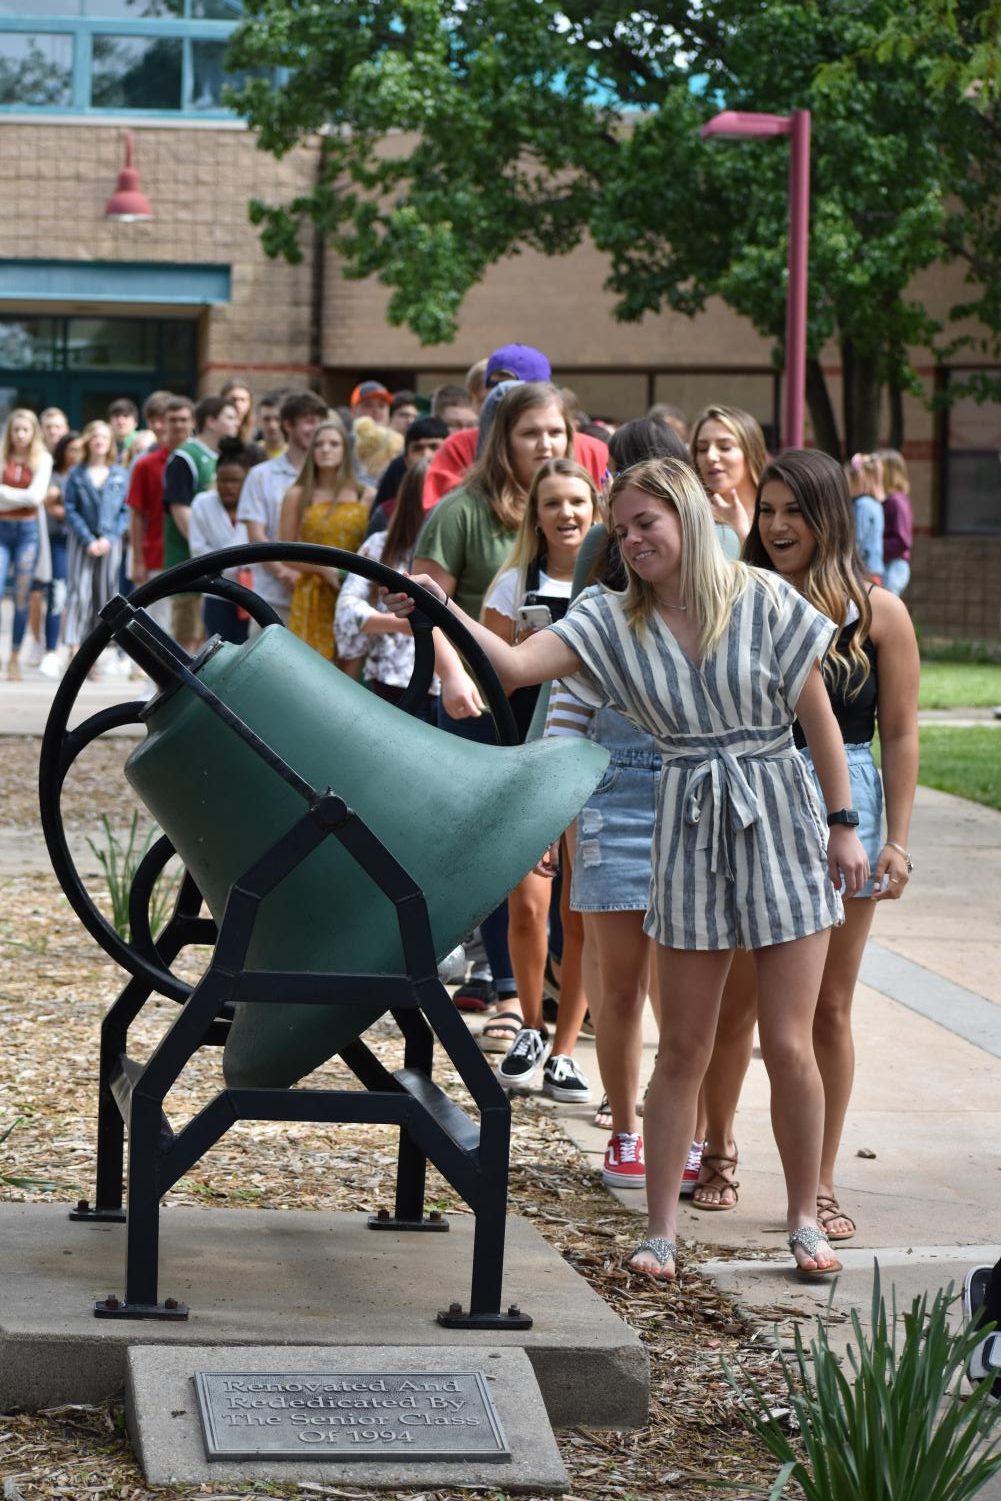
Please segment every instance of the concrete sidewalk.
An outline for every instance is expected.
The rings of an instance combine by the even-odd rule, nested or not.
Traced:
[[[1001,1253],[1001,1032],[1001,813],[929,789],[919,788],[910,842],[916,868],[904,899],[878,908],[855,1003],[856,1083],[840,1156],[838,1183],[840,1201],[858,1222],[857,1236],[835,1248],[845,1267],[833,1295],[832,1343],[843,1349],[850,1337],[849,1310],[858,1309],[867,1326],[875,1263],[879,1263],[885,1295],[895,1288],[898,1307],[907,1308],[914,1296],[953,1283],[957,1290],[971,1265],[994,1262]],[[747,1311],[787,1342],[793,1322],[825,1311],[831,1285],[802,1283],[793,1274],[785,1242],[783,1181],[769,1122],[767,1076],[756,1053],[744,1090],[736,1125],[740,1156],[740,1203],[733,1212],[710,1214],[685,1205],[681,1213],[682,1258],[686,1237],[714,1248],[701,1266]],[[559,1109],[562,1124],[599,1171],[607,1133],[594,1129],[590,1111]],[[637,1213],[639,1230],[646,1200],[642,1192],[618,1191],[615,1197]],[[592,1047],[582,1044],[579,1059],[593,1081],[598,1079]],[[648,1028],[644,1077],[652,1066],[656,1033]],[[1001,1482],[982,1492],[985,1501],[1001,1501]]]
[[[994,1261],[1001,1250],[1001,1163],[996,1146],[1001,1125],[1001,828],[1001,813],[923,787],[918,792],[910,844],[916,867],[904,900],[879,906],[856,1000],[857,1078],[839,1165],[838,1188],[842,1203],[858,1222],[857,1237],[838,1249],[845,1266],[833,1296],[832,1341],[846,1344],[848,1310],[857,1307],[867,1323],[875,1261],[881,1266],[884,1290],[895,1287],[898,1306],[907,1307],[915,1294],[961,1281],[970,1265]],[[796,1281],[785,1246],[782,1177],[768,1117],[768,1085],[761,1060],[753,1059],[738,1116],[740,1203],[734,1212],[710,1214],[682,1208],[682,1257],[686,1238],[711,1249],[702,1266],[753,1315],[787,1339],[793,1318],[808,1318],[826,1307],[831,1288]],[[54,685],[31,676],[22,685],[0,683],[0,734],[40,734]],[[591,1110],[560,1106],[553,1113],[599,1172],[607,1134],[594,1129]],[[84,688],[80,714],[140,695],[142,685],[113,677]],[[7,841],[0,830],[5,869],[48,866],[40,836]],[[592,1045],[582,1042],[578,1058],[598,1090],[598,1073]],[[637,1230],[645,1207],[642,1192],[616,1195],[637,1214]],[[651,1067],[656,1038],[650,1026],[644,1070]],[[986,1501],[1001,1501],[1001,1484],[982,1493]]]

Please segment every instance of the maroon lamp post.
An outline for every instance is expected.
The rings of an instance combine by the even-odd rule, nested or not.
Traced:
[[[788,286],[785,349],[783,443],[786,448],[803,447],[804,424],[809,226],[810,110],[794,110],[789,116],[743,111],[723,111],[704,124],[700,131],[701,137],[760,137],[786,135],[790,138]]]

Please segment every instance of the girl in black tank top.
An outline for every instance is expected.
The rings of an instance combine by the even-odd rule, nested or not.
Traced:
[[[861,959],[877,902],[901,897],[912,867],[907,845],[918,763],[917,704],[919,665],[916,638],[907,610],[893,594],[869,584],[856,551],[851,503],[841,466],[820,451],[792,450],[767,465],[759,485],[754,517],[743,553],[746,562],[781,574],[832,620],[845,622],[826,658],[823,674],[848,753],[853,793],[861,803],[866,789],[880,786],[869,748],[878,727],[886,811],[886,839],[875,826],[870,854],[873,882],[865,897],[845,902],[845,924],[832,930],[814,1023],[814,1050],[824,1085],[825,1117],[820,1180],[817,1187],[817,1220],[831,1241],[849,1239],[855,1232],[854,1220],[840,1209],[834,1188],[835,1161],[852,1088],[854,1057],[851,1029],[851,1005]],[[707,1152],[734,1157],[733,1119],[752,1044],[755,1008],[738,955],[723,1000],[716,1045],[705,1087],[709,1111]]]

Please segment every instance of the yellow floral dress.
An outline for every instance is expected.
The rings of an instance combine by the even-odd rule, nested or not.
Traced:
[[[335,590],[318,574],[303,574],[294,586],[290,608],[289,627],[297,635],[329,660],[336,661],[333,623],[336,600]],[[368,506],[360,500],[315,502],[307,507],[302,519],[300,541],[331,546],[355,552],[363,539],[369,520]]]

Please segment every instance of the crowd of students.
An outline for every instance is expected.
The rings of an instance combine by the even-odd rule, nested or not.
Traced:
[[[733,1121],[756,1024],[772,1087],[772,1120],[786,1178],[790,1246],[802,1276],[826,1275],[839,1266],[830,1246],[857,1228],[836,1198],[835,1160],[852,1084],[851,999],[876,903],[902,895],[912,864],[906,845],[917,772],[917,644],[900,594],[906,586],[912,532],[905,466],[900,454],[855,455],[844,468],[822,453],[798,450],[770,460],[760,426],[748,413],[717,403],[687,422],[663,405],[624,423],[587,417],[537,349],[512,343],[472,367],[465,386],[443,385],[428,400],[363,380],[340,412],[312,391],[268,393],[257,402],[240,379],[198,402],[157,391],[139,414],[125,401],[75,435],[60,412],[11,412],[0,441],[0,567],[14,575],[13,677],[26,636],[50,676],[91,628],[105,599],[185,559],[246,541],[320,541],[418,575],[476,634],[509,691],[520,736],[583,734],[610,749],[608,772],[563,840],[480,926],[486,962],[456,990],[456,1005],[484,1016],[478,1039],[508,1089],[536,1083],[557,1102],[592,1102],[591,1086],[573,1054],[586,1019],[594,1031],[602,1093],[595,1119],[610,1131],[602,1172],[611,1185],[647,1188],[649,1229],[629,1265],[666,1281],[675,1277],[678,1192],[711,1213],[736,1209],[739,1195]],[[382,594],[359,575],[318,564],[257,564],[251,583],[288,626],[328,659],[391,702],[401,698],[414,661],[406,598]],[[421,713],[447,733],[489,743],[495,734],[478,685],[445,638],[436,639],[436,677]],[[190,651],[209,633],[240,643],[253,626],[231,602],[193,593],[153,606],[160,623]],[[650,996],[661,1038],[646,1101],[639,1097],[643,1007]],[[882,778],[870,753],[879,730]]]

